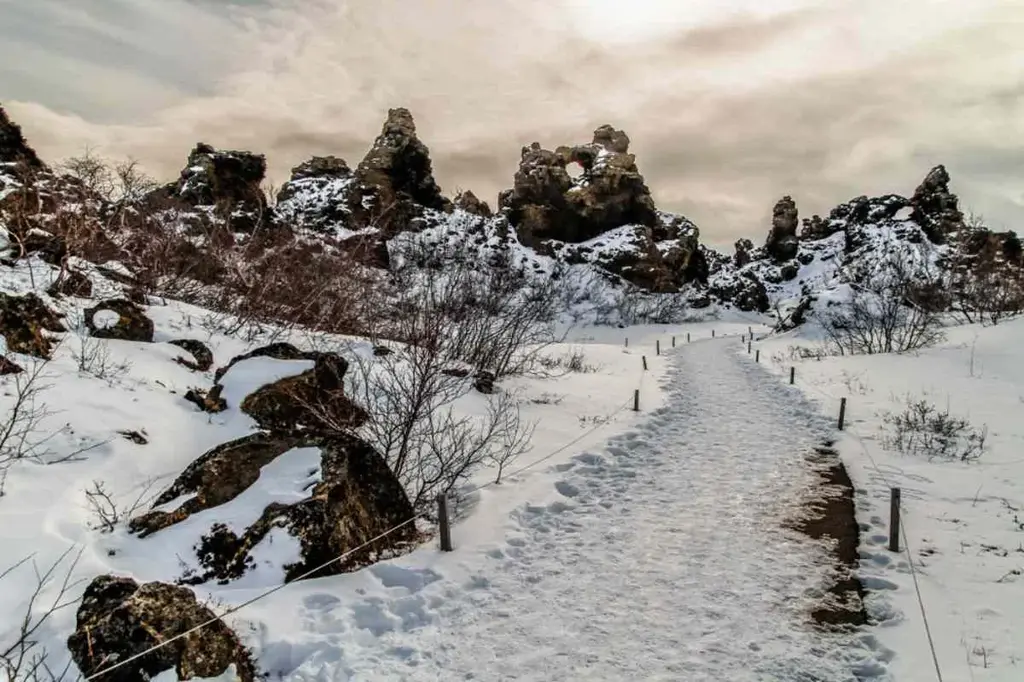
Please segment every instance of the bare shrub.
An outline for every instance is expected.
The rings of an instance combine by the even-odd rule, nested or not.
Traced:
[[[907,454],[924,456],[930,459],[969,461],[977,460],[986,449],[987,427],[976,428],[965,418],[954,416],[948,410],[940,410],[934,405],[923,399],[915,400],[908,396],[905,409],[901,412],[890,412],[882,417],[886,433],[882,441],[884,447]]]
[[[142,488],[140,493],[136,496],[123,502],[110,492],[105,481],[95,481],[84,492],[91,517],[90,528],[105,533],[113,532],[121,523],[131,518],[141,509],[147,506],[147,496],[155,483],[156,479],[151,479]]]
[[[936,344],[944,338],[940,313],[928,303],[939,283],[920,270],[915,272],[905,258],[897,256],[888,259],[878,267],[861,273],[860,282],[853,282],[850,300],[837,311],[828,312],[823,315],[822,326],[834,352],[841,355],[850,354],[900,353],[924,348]]]
[[[6,470],[14,461],[37,458],[45,454],[45,443],[50,438],[42,435],[42,423],[53,413],[43,400],[44,393],[53,386],[46,382],[50,377],[46,371],[48,361],[36,360],[27,366],[24,372],[6,376],[0,382],[3,392],[5,407],[0,418],[0,469]]]
[[[50,654],[40,640],[39,634],[48,624],[55,614],[74,604],[71,594],[77,584],[72,578],[84,548],[76,553],[70,548],[48,566],[40,568],[33,555],[20,560],[0,573],[0,583],[20,571],[32,570],[34,582],[20,616],[5,621],[11,626],[0,631],[0,675],[8,682],[60,682],[80,678],[71,673],[71,658],[61,667],[51,666]]]
[[[997,324],[1001,321],[1024,314],[1024,257],[1019,237],[1011,234],[997,234],[990,231],[980,216],[970,215],[955,237],[955,248],[948,264],[947,275],[952,310],[962,320],[968,323]]]
[[[547,377],[558,376],[570,373],[595,373],[600,371],[600,366],[588,363],[585,352],[580,348],[574,348],[559,356],[543,355],[538,357],[537,362],[542,374]]]
[[[468,378],[451,375],[443,356],[432,352],[421,335],[421,345],[406,345],[374,360],[356,357],[357,372],[352,373],[350,383],[359,403],[367,410],[370,419],[362,428],[369,441],[382,453],[391,469],[402,483],[417,511],[429,511],[436,494],[453,495],[459,486],[482,466],[490,462],[499,465],[499,471],[529,446],[533,427],[522,422],[518,403],[501,392],[490,397],[485,415],[478,417],[460,415],[455,403],[471,391]]]
[[[76,347],[72,348],[71,355],[76,364],[78,371],[105,381],[112,385],[128,374],[132,366],[131,362],[123,359],[116,359],[111,352],[110,347],[104,340],[92,337],[87,327],[83,324],[76,329]]]
[[[678,324],[703,320],[702,315],[694,311],[687,296],[681,293],[651,293],[631,284],[623,282],[618,290],[611,293],[612,299],[597,308],[596,324],[603,325],[621,324],[626,326],[652,324]]]

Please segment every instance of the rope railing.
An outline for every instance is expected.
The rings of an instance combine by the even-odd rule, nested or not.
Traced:
[[[913,556],[911,540],[901,513],[898,519],[899,529],[903,539],[903,552],[906,556],[922,618],[922,621],[929,647],[934,668],[938,682],[943,682],[943,677],[932,632],[919,582],[918,575]],[[853,431],[844,427],[844,432],[852,438],[859,445],[862,452],[874,470],[890,490],[895,488],[890,479],[880,467],[868,448],[865,439]],[[803,383],[799,385],[829,400],[836,401],[842,399],[808,383]]]
[[[229,607],[223,612],[185,631],[165,638],[159,636],[159,641],[151,647],[122,660],[113,663],[92,673],[84,678],[85,682],[90,682],[140,659],[152,653],[200,631],[284,589],[295,582],[308,578],[374,544],[405,527],[428,515],[424,512],[420,512],[381,533],[360,545],[309,570],[287,582],[265,590],[239,604]],[[630,408],[634,403],[634,398],[630,397],[627,401],[618,406],[582,433],[556,449],[506,474],[508,478],[514,477],[538,466],[577,444],[609,423],[614,417]],[[468,495],[496,485],[496,481],[490,481],[467,489],[460,490],[460,494]],[[646,372],[641,371],[637,386],[640,391],[643,387],[643,379]]]

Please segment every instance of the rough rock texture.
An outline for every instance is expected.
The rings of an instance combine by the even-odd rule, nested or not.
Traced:
[[[19,297],[0,292],[0,333],[5,339],[8,352],[25,354],[49,360],[54,343],[44,332],[65,332],[66,328],[60,320],[60,315],[49,309],[42,299],[31,293]]]
[[[63,271],[63,274],[48,288],[47,292],[51,297],[70,296],[88,298],[92,296],[93,286],[92,282],[84,272],[68,269]]]
[[[452,209],[452,204],[442,193],[434,178],[428,149],[417,137],[415,123],[409,111],[403,108],[390,109],[380,134],[354,172],[355,183],[349,199],[354,228],[373,226],[380,232],[382,238],[389,238],[400,232],[418,230],[417,219],[422,217],[425,209],[448,212]]]
[[[256,357],[267,357],[280,360],[315,360],[318,354],[301,350],[291,344],[284,342],[279,342],[256,348],[243,354],[234,357],[224,366],[219,368],[215,371],[214,378],[216,382],[220,382],[223,377],[233,366],[239,362]]]
[[[783,262],[796,256],[798,249],[797,231],[799,224],[797,207],[791,196],[785,196],[777,202],[773,209],[772,226],[766,241],[765,247],[769,254],[778,262]]]
[[[192,370],[203,372],[207,371],[212,367],[214,359],[213,354],[209,347],[201,341],[194,339],[169,340],[169,343],[185,350],[193,356],[193,361],[179,355],[175,360],[180,364]]]
[[[191,152],[177,182],[154,191],[144,200],[148,207],[168,207],[182,209],[211,209],[228,227],[230,232],[250,233],[272,224],[272,214],[268,209],[267,200],[260,186],[266,174],[265,156],[245,151],[218,150],[205,143],[199,143]]]
[[[131,521],[130,529],[144,537],[179,522],[200,511],[224,504],[238,496],[257,480],[261,468],[293,448],[317,447],[322,451],[319,478],[306,499],[291,505],[276,503],[268,506],[256,522],[239,535],[217,523],[195,548],[201,570],[195,575],[182,576],[185,582],[227,581],[241,576],[252,565],[251,550],[274,528],[283,528],[300,541],[303,556],[299,562],[283,567],[288,581],[352,549],[415,515],[403,488],[382,459],[369,444],[349,434],[258,433],[221,445],[199,458],[155,501],[154,506],[168,503],[184,495],[196,494],[171,512],[153,511]],[[415,537],[414,524],[409,524],[374,545],[328,567],[316,575],[339,573],[371,562],[377,553],[406,544]]]
[[[99,302],[96,306],[84,310],[84,319],[91,336],[104,339],[113,339],[143,342],[152,342],[154,337],[154,325],[139,305],[127,299],[114,299]],[[112,326],[101,328],[97,327],[94,316],[100,311],[114,311],[119,317],[118,321]]]
[[[467,190],[458,193],[454,201],[454,206],[468,213],[483,217],[491,217],[493,212],[487,202],[479,199],[472,191]]]
[[[642,225],[652,227],[658,225],[658,215],[651,195],[636,165],[634,155],[628,153],[629,140],[625,133],[606,125],[597,129],[590,144],[571,147],[560,147],[553,152],[544,149],[537,143],[522,149],[520,166],[515,176],[513,189],[503,192],[499,201],[524,244],[535,246],[547,239],[576,243],[587,241],[613,229],[626,225]],[[583,170],[582,175],[575,181],[565,168],[571,163],[578,164]]]
[[[751,262],[754,246],[751,240],[743,237],[735,242],[735,251],[733,261],[736,268],[741,268]]]
[[[357,229],[352,220],[351,196],[354,179],[352,171],[343,159],[332,156],[314,157],[293,168],[290,179],[281,188],[277,196],[275,211],[277,224],[300,230],[308,230],[320,235],[336,234],[340,229]]]
[[[129,578],[105,575],[95,578],[85,591],[77,613],[77,628],[67,641],[72,658],[83,675],[90,676],[117,661],[142,653],[169,637],[185,632],[214,618],[214,612],[198,602],[194,593],[187,588],[156,582],[140,584]],[[233,663],[240,682],[255,682],[259,677],[251,656],[228,625],[221,621],[214,621],[195,634],[180,639],[102,676],[106,682],[147,682],[157,674],[173,669],[179,679],[210,678],[223,674]]]
[[[21,367],[7,357],[0,355],[0,376],[16,374],[20,373],[24,371]]]
[[[348,363],[338,355],[331,353],[317,353],[314,360],[314,368],[296,376],[288,377],[260,388],[246,397],[240,406],[241,410],[257,421],[261,428],[277,431],[304,429],[316,431],[337,431],[355,428],[366,422],[368,414],[345,396],[343,378],[348,368]]]
[[[11,120],[2,106],[0,106],[0,164],[12,164],[16,166],[15,171],[16,175],[28,170],[42,170],[46,168],[36,153],[28,144],[24,137],[20,126]]]
[[[932,169],[915,191],[910,201],[913,208],[912,219],[924,229],[928,239],[937,244],[945,243],[949,235],[962,227],[964,216],[959,207],[958,197],[949,190],[950,177],[944,166],[940,165]]]
[[[770,308],[770,302],[767,290],[763,281],[752,272],[742,272],[738,277],[710,285],[708,291],[722,301],[730,302],[742,311],[767,312]]]

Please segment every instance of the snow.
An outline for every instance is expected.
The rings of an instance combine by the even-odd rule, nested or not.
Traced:
[[[320,593],[315,582],[300,586],[302,606],[292,619],[265,623],[256,649],[289,679],[370,680],[496,679],[537,680],[648,680],[883,679],[889,653],[868,634],[824,635],[806,627],[806,613],[829,570],[826,548],[783,528],[784,520],[796,518],[801,500],[791,492],[812,485],[812,474],[801,457],[832,432],[831,426],[801,397],[736,357],[726,340],[698,342],[677,350],[662,381],[665,405],[647,410],[637,424],[599,446],[586,448],[539,473],[528,501],[517,505],[496,529],[456,527],[451,556],[426,549],[337,581]],[[280,614],[288,603],[256,606]],[[731,417],[745,415],[741,429]]]
[[[809,329],[757,342],[763,364],[788,380],[789,367],[796,367],[796,384],[829,415],[838,415],[839,398],[847,397],[847,427],[838,446],[858,490],[856,505],[861,528],[861,578],[878,590],[872,598],[877,610],[898,613],[898,618],[875,631],[882,645],[899,652],[891,666],[896,680],[931,679],[934,667],[914,582],[915,574],[944,678],[997,682],[1019,681],[1024,654],[1024,635],[1020,629],[1024,603],[1024,458],[1021,454],[1024,432],[1020,417],[1024,410],[1024,320],[1017,319],[991,327],[972,325],[949,328],[943,344],[911,354],[793,359],[789,347],[819,348]],[[988,449],[976,463],[951,462],[910,456],[885,449],[883,415],[903,409],[908,395],[931,403],[988,430]],[[901,487],[903,538],[899,557],[887,551],[890,487]]]

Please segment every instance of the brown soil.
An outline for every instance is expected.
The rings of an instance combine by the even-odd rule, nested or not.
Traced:
[[[830,539],[836,569],[826,596],[810,615],[817,625],[831,628],[860,627],[869,622],[863,603],[865,589],[855,574],[859,564],[859,528],[855,516],[854,489],[850,478],[831,442],[815,449],[809,459],[819,471],[821,477],[820,496],[806,502],[804,516],[794,525],[799,531],[816,540]]]

